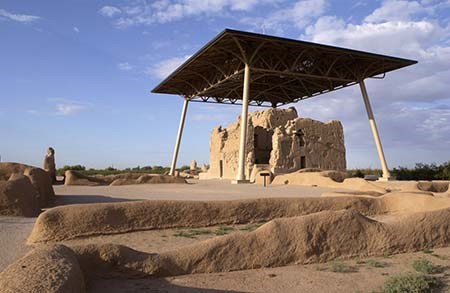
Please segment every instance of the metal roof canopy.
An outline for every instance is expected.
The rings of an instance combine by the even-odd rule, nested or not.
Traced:
[[[248,105],[276,107],[295,102],[352,85],[359,84],[383,173],[382,180],[391,180],[390,175],[364,80],[369,77],[375,77],[381,74],[417,63],[416,61],[342,48],[234,30],[226,29],[201,49],[152,90],[152,92],[183,95],[184,102],[169,175],[174,175],[188,105],[189,101],[235,104],[242,102],[239,155],[237,176],[233,183],[246,183],[246,154]]]
[[[161,93],[182,95],[190,101],[234,104],[238,104],[242,101],[244,70],[247,63],[251,73],[249,97],[249,105],[276,107],[291,103],[356,84],[368,77],[374,77],[404,67],[417,63],[417,61],[331,46],[235,30],[225,29],[184,63],[151,91],[155,93]]]

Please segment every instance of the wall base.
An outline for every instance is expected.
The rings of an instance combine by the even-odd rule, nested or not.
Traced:
[[[235,179],[231,181],[231,184],[250,184],[250,180],[239,180]]]
[[[387,182],[388,181],[395,181],[396,179],[397,178],[392,176],[390,177],[379,177],[377,181]]]

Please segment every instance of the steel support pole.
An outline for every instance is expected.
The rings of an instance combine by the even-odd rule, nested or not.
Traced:
[[[382,179],[387,180],[392,179],[387,165],[382,146],[377,127],[372,109],[370,103],[367,90],[363,79],[359,83],[362,95],[367,113],[369,120],[369,122],[375,143],[379,158],[383,174]]]
[[[238,173],[236,179],[233,183],[242,183],[246,182],[245,172],[246,154],[247,133],[248,121],[248,108],[249,98],[250,76],[250,69],[247,63],[244,71],[243,94],[242,109],[241,116],[240,143],[239,154],[238,169]]]
[[[176,141],[174,149],[171,167],[169,174],[169,175],[173,176],[175,175],[175,171],[177,159],[183,131],[186,114],[188,106],[188,99],[184,98],[184,101],[180,119],[179,127]]]

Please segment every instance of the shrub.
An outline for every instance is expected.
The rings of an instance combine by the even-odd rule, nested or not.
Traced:
[[[190,166],[184,165],[180,167],[179,170],[179,171],[183,171],[191,169],[190,168]]]
[[[196,236],[201,235],[211,234],[211,231],[206,229],[189,229],[191,230],[183,231],[179,231],[176,233],[172,235],[176,237],[196,238]]]
[[[396,177],[398,181],[399,180],[450,180],[450,161],[438,165],[435,163],[428,164],[420,163],[415,164],[414,168],[409,168],[400,166],[391,170],[392,175]],[[366,175],[376,175],[381,176],[382,174],[381,170],[377,169],[351,169],[347,171],[348,177],[359,177],[363,178],[365,174]]]
[[[386,280],[380,293],[401,293],[405,292],[414,293],[422,293],[433,292],[433,289],[440,285],[439,281],[435,277],[418,274],[414,274],[410,273],[408,274],[394,276]]]
[[[233,230],[233,228],[228,226],[221,226],[217,228],[215,232],[216,233],[214,234],[219,236],[228,234],[229,232]]]
[[[356,271],[356,269],[344,263],[340,262],[332,262],[330,268],[330,269],[332,272],[347,273]]]
[[[369,266],[377,268],[381,268],[386,266],[386,263],[375,260],[373,260],[371,259],[366,262]]]
[[[427,274],[431,274],[438,273],[439,271],[439,267],[434,265],[433,264],[433,263],[428,260],[424,258],[420,258],[420,259],[414,261],[412,265],[414,269],[418,272],[419,272]]]
[[[57,170],[57,175],[61,176],[64,175],[65,171],[69,170],[78,171],[85,171],[86,169],[86,167],[81,165],[75,165],[71,166],[69,165],[65,165],[64,167]]]

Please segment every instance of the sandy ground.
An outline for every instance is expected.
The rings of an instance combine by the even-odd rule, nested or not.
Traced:
[[[224,273],[204,274],[198,274],[156,279],[99,279],[91,280],[88,284],[89,292],[106,292],[110,293],[127,292],[241,292],[371,292],[380,288],[388,277],[408,272],[414,272],[412,261],[424,257],[431,261],[436,265],[440,265],[445,272],[438,275],[447,285],[450,279],[448,272],[450,261],[440,258],[450,258],[450,248],[434,249],[432,256],[421,252],[397,255],[384,258],[378,258],[362,259],[339,262],[351,268],[353,272],[343,273],[331,271],[332,263],[304,265],[297,265],[275,268],[240,271]],[[375,261],[382,267],[375,267],[371,261]],[[448,292],[449,286],[441,288],[443,292]]]
[[[191,200],[228,200],[258,198],[295,197],[303,197],[320,196],[323,192],[340,191],[346,191],[345,189],[325,188],[321,187],[293,186],[284,185],[278,186],[265,186],[254,184],[242,184],[238,185],[230,184],[230,180],[188,180],[189,184],[168,184],[136,185],[114,186],[54,186],[56,195],[63,195],[65,196],[56,202],[57,205],[77,203],[108,202],[126,201],[131,200]]]
[[[371,292],[381,287],[388,277],[408,272],[414,272],[412,262],[422,257],[426,258],[434,264],[442,267],[443,273],[437,275],[446,285],[441,292],[447,292],[450,281],[450,247],[433,250],[427,253],[421,252],[374,258],[363,258],[339,262],[351,268],[352,272],[346,273],[332,272],[332,263],[304,265],[299,265],[222,273],[189,275],[154,279],[155,278],[137,279],[89,279],[88,284],[88,292],[106,292],[110,293],[129,292]],[[137,250],[147,252],[162,252],[193,244],[200,241],[214,237],[222,237],[215,234],[226,229],[228,234],[235,233],[246,233],[257,227],[248,225],[231,225],[193,229],[169,229],[154,231],[145,231],[114,235],[99,236],[60,242],[70,247],[74,245],[97,243],[97,244],[112,243],[126,245]],[[210,232],[210,233],[198,235],[191,234]],[[381,267],[375,267],[374,261]]]
[[[189,275],[155,279],[90,279],[88,283],[89,292],[262,292],[370,292],[380,287],[388,277],[413,270],[411,265],[414,260],[424,257],[443,268],[443,273],[439,275],[446,283],[450,284],[450,248],[434,249],[432,255],[421,252],[404,254],[383,258],[370,258],[381,264],[381,267],[375,267],[366,259],[343,261],[354,271],[347,273],[331,272],[332,263],[305,265],[297,265],[275,268],[222,273]],[[57,195],[56,205],[83,203],[168,199],[177,200],[223,200],[276,197],[300,197],[319,196],[325,192],[342,190],[314,187],[290,186],[231,185],[228,181],[213,180],[203,181],[190,180],[190,184],[186,185],[171,184],[85,187],[81,186],[54,186]],[[136,232],[123,234],[99,236],[60,242],[69,246],[92,243],[113,243],[125,245],[140,251],[151,252],[161,252],[188,245],[213,237],[220,237],[224,230],[228,233],[245,233],[257,227],[244,225],[213,227],[195,229],[172,229]],[[24,244],[36,218],[0,217],[0,271],[33,248]],[[387,221],[392,220],[388,217],[377,219]]]
[[[32,248],[25,245],[25,242],[33,227],[36,218],[8,217],[2,216],[0,220],[0,272],[8,265],[16,260],[22,256]]]
[[[232,185],[229,180],[188,180],[189,184],[152,184],[117,186],[74,186],[54,185],[56,196],[55,206],[62,205],[85,203],[112,202],[119,202],[137,200],[159,200],[163,199],[170,200],[227,200],[251,198],[290,197],[296,197],[319,196],[325,192],[338,190],[329,188],[294,186],[265,186],[253,184]],[[0,271],[4,270],[9,264],[21,257],[32,248],[24,243],[31,231],[36,218],[6,217],[0,216]],[[136,245],[139,247],[140,236],[134,237],[133,242],[129,240],[130,235],[124,234],[122,236],[112,237],[111,242],[118,241],[122,244],[130,246]],[[110,236],[104,236],[106,240]],[[120,242],[121,237],[124,241]]]

